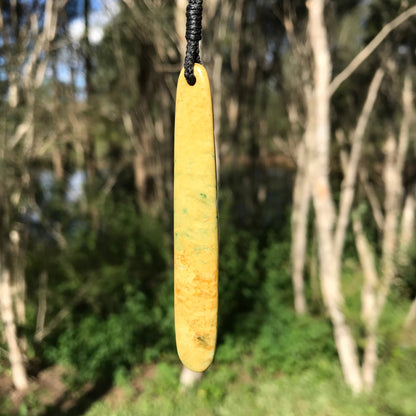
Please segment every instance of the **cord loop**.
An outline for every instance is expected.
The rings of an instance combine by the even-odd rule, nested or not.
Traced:
[[[186,11],[186,33],[185,37],[187,41],[185,60],[184,65],[184,71],[185,77],[189,85],[193,86],[196,82],[196,79],[193,70],[194,63],[200,63],[199,46],[199,42],[202,37],[202,13],[203,9],[202,4],[202,0],[189,0]]]

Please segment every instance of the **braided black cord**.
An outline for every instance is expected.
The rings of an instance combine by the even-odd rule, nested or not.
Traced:
[[[194,63],[200,63],[199,48],[199,42],[202,37],[202,11],[203,9],[202,4],[203,0],[189,0],[186,11],[186,33],[185,37],[187,41],[187,45],[184,66],[184,74],[188,84],[192,86],[196,83],[196,79],[193,70]]]

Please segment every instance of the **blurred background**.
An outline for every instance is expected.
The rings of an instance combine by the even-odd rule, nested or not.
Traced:
[[[218,169],[220,240],[218,345],[213,365],[196,381],[182,369],[175,350],[173,319],[173,250],[172,241],[173,141],[176,84],[185,51],[185,0],[0,0],[0,415],[14,415],[381,415],[414,416],[416,412],[416,248],[414,235],[416,203],[416,139],[414,101],[416,46],[416,5],[414,0],[295,1],[283,0],[206,0],[204,6],[201,59],[211,77]]]

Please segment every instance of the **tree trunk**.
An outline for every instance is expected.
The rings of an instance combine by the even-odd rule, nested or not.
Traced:
[[[12,230],[11,235],[15,234],[17,237],[13,243],[13,246],[11,251],[12,261],[12,266],[10,270],[11,274],[12,299],[14,307],[17,326],[24,326],[26,323],[26,278],[25,274],[26,256],[25,250],[23,247],[22,234],[15,230]],[[19,338],[19,343],[22,354],[25,356],[27,352],[27,346],[28,344],[26,336],[22,335]]]
[[[24,357],[20,349],[15,321],[15,317],[13,309],[12,293],[11,288],[10,270],[2,263],[0,271],[0,309],[2,322],[9,353],[9,359],[11,366],[12,377],[14,386],[18,390],[25,390],[28,386],[28,379],[24,363]]]
[[[361,318],[365,328],[365,344],[362,368],[362,380],[364,389],[369,392],[374,386],[377,364],[377,325],[379,316],[377,308],[377,295],[378,277],[373,254],[362,228],[361,221],[356,214],[353,219],[353,228],[355,236],[355,243],[364,275],[364,282],[361,294]],[[347,227],[354,198],[360,158],[364,135],[384,74],[383,70],[379,68],[376,72],[370,85],[366,99],[355,129],[351,137],[351,151],[348,158],[346,151],[341,148],[341,163],[344,176],[341,193],[339,213],[335,235],[335,249],[337,258],[341,261]]]
[[[89,38],[90,28],[90,15],[91,9],[90,0],[84,0],[84,14],[85,30],[84,35],[85,49],[84,53],[85,59],[84,63],[85,69],[85,89],[87,102],[88,112],[90,112],[91,104],[91,97],[93,92],[92,75],[92,68],[91,47]],[[85,156],[87,179],[88,188],[90,193],[95,180],[96,174],[95,146],[94,139],[91,130],[89,117],[88,117],[85,125],[86,143]]]
[[[397,145],[394,137],[391,133],[386,140],[385,149],[385,156],[386,158],[384,171],[385,197],[385,201],[384,205],[385,211],[385,217],[383,234],[382,253],[382,268],[383,280],[382,289],[379,296],[379,308],[382,309],[384,305],[390,286],[394,278],[395,272],[395,265],[394,258],[397,240],[398,216],[401,198],[402,190],[401,176],[395,165],[395,157],[397,150]]]
[[[393,134],[389,134],[384,147],[385,157],[385,163],[383,175],[385,190],[385,201],[384,205],[385,217],[383,233],[382,256],[382,268],[383,278],[379,292],[378,303],[378,308],[382,310],[388,294],[396,272],[395,257],[398,244],[398,223],[404,191],[402,180],[403,169],[409,143],[409,132],[413,114],[413,102],[412,83],[409,74],[406,74],[404,82],[402,95],[403,115],[399,137],[397,142]]]
[[[353,218],[353,227],[355,238],[355,242],[361,265],[363,270],[364,278],[364,282],[361,294],[361,318],[365,326],[366,336],[362,368],[363,381],[365,390],[370,391],[373,387],[375,381],[375,377],[377,365],[377,327],[379,316],[379,311],[377,307],[377,290],[379,282],[374,256],[363,230],[361,221],[356,214]]]
[[[381,262],[382,266],[382,280],[378,277],[373,253],[363,231],[361,220],[355,216],[353,220],[353,225],[357,250],[364,273],[364,285],[362,291],[362,319],[366,329],[366,342],[363,359],[362,371],[364,387],[367,391],[373,389],[377,367],[377,326],[393,280],[396,272],[395,255],[397,250],[399,229],[398,223],[403,194],[402,173],[409,142],[409,131],[412,115],[412,89],[410,78],[406,75],[404,83],[402,99],[403,103],[403,117],[398,142],[392,134],[388,135],[384,148],[385,156],[385,162],[383,175],[385,190],[385,200],[384,205],[385,217],[382,223],[383,227],[382,256]],[[402,218],[406,217],[403,212]]]
[[[45,324],[45,320],[47,309],[47,291],[48,275],[46,271],[42,271],[40,275],[39,283],[38,296],[38,306],[36,322],[35,340],[43,338],[44,334]]]
[[[195,372],[191,370],[190,371],[187,367],[183,366],[181,371],[180,378],[180,385],[183,390],[190,388],[202,379],[204,373],[202,372]]]
[[[13,165],[22,174],[9,176],[4,177],[2,169],[0,196],[2,201],[0,224],[0,315],[9,355],[13,382],[18,391],[28,388],[28,381],[22,349],[18,335],[16,323],[25,323],[25,295],[26,287],[24,274],[26,249],[21,240],[26,234],[26,222],[14,223],[11,212],[20,213],[31,205],[31,173],[29,168],[33,161],[44,160],[39,158],[49,145],[45,146],[46,140],[37,137],[34,122],[37,105],[36,92],[43,83],[48,62],[51,44],[56,34],[58,17],[67,0],[46,0],[37,8],[29,12],[30,6],[17,9],[18,1],[11,2],[12,25],[15,29],[15,41],[10,43],[13,65],[4,65],[5,79],[13,83],[9,105],[13,108],[18,104],[21,95],[21,109],[25,114],[22,120],[5,139],[6,146],[2,149],[2,163],[7,166],[13,159]],[[36,15],[42,20],[39,26]],[[3,41],[7,34],[7,29],[3,34]],[[40,10],[44,6],[44,13]]]
[[[369,183],[368,176],[368,172],[364,166],[359,166],[359,174],[360,182],[363,187],[365,193],[371,208],[373,217],[378,229],[381,233],[384,227],[384,216],[382,210],[381,204],[377,195],[377,193],[373,185]]]
[[[142,153],[137,153],[134,157],[133,164],[134,170],[134,174],[136,193],[136,197],[138,205],[142,209],[145,205],[146,198],[145,200],[146,179],[147,173],[144,166],[144,157]]]
[[[406,254],[407,251],[414,238],[415,230],[416,199],[416,184],[414,184],[406,197],[402,214],[401,224],[400,229],[401,229],[400,236],[399,246],[400,252]]]
[[[216,153],[216,160],[217,182],[219,187],[220,173],[221,149],[219,142],[221,135],[222,106],[223,92],[222,80],[223,64],[223,54],[220,48],[224,45],[224,40],[227,34],[227,26],[230,10],[229,4],[222,4],[220,10],[220,16],[218,22],[218,28],[216,32],[217,37],[216,41],[211,49],[213,55],[212,74],[211,80],[213,108],[214,126],[214,134]],[[210,13],[208,13],[209,20],[207,24],[211,26],[218,4],[218,0],[215,0],[209,3],[209,9]]]
[[[26,292],[25,269],[26,256],[23,247],[24,243],[22,240],[22,236],[20,232],[15,229],[10,232],[9,236],[12,243],[11,248],[12,266],[10,271],[12,275],[11,283],[13,298],[13,302],[15,310],[17,322],[20,325],[24,325],[26,321]]]
[[[380,67],[376,72],[371,82],[365,102],[351,139],[351,150],[344,174],[344,178],[342,184],[338,218],[335,233],[335,253],[336,257],[341,259],[345,242],[345,237],[349,221],[350,214],[355,194],[356,182],[359,162],[361,158],[361,151],[365,132],[384,76],[384,71]]]
[[[304,276],[304,272],[307,244],[307,233],[309,206],[311,197],[310,190],[309,176],[307,171],[306,150],[305,143],[301,142],[298,147],[297,162],[297,167],[293,193],[293,201],[291,223],[292,245],[291,257],[292,255],[292,281],[294,293],[294,304],[296,315],[302,315],[307,313],[307,305],[305,291]]]
[[[311,253],[308,264],[308,268],[311,288],[311,299],[314,310],[322,312],[323,308],[319,277],[319,269],[317,248],[316,233],[311,234]]]
[[[324,19],[324,0],[312,0],[308,2],[309,18],[308,33],[313,53],[314,69],[314,88],[312,101],[308,106],[308,122],[312,127],[311,135],[308,139],[308,157],[311,171],[312,185],[312,195],[316,219],[316,227],[318,235],[318,248],[320,264],[320,274],[322,291],[325,304],[334,327],[334,337],[345,380],[352,390],[357,393],[361,391],[363,386],[355,340],[343,314],[344,301],[341,290],[340,259],[335,256],[333,228],[335,221],[335,211],[329,181],[330,116],[329,112],[330,100],[330,89],[331,63]]]

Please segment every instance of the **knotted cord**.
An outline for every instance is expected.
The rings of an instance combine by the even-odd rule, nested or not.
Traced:
[[[184,75],[189,85],[194,85],[196,81],[193,71],[193,67],[195,63],[200,63],[199,46],[199,42],[202,37],[202,13],[203,9],[202,4],[203,0],[189,0],[186,11],[186,33],[185,37],[187,41],[186,54],[184,64]]]

